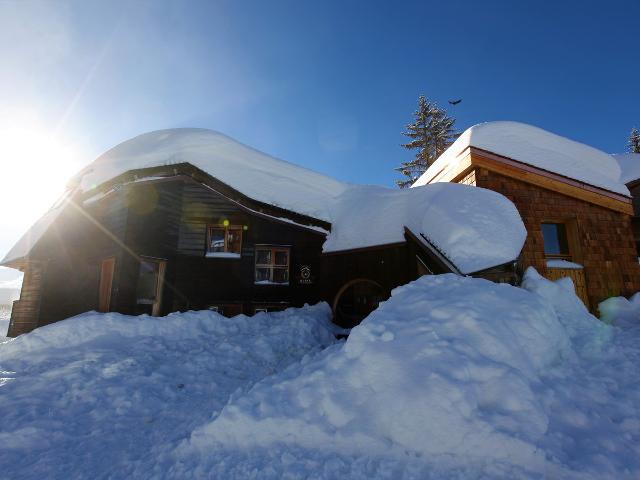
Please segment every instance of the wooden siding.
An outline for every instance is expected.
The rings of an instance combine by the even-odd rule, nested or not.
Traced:
[[[255,304],[272,304],[300,306],[306,303],[315,303],[321,299],[318,286],[321,250],[325,237],[315,231],[269,219],[246,210],[236,203],[202,185],[192,182],[186,182],[183,191],[180,230],[176,256],[174,286],[181,294],[174,299],[173,310],[206,308],[213,305],[241,303],[245,313],[252,313]],[[255,285],[254,280],[255,258],[254,251],[257,244],[290,246],[290,285]],[[207,225],[221,225],[225,219],[231,224],[245,227],[240,258],[205,258]],[[309,266],[315,279],[309,284],[300,283],[299,270],[304,265]]]
[[[24,270],[23,284],[19,300],[14,301],[7,336],[13,337],[30,331],[37,327],[41,305],[43,276],[47,265],[43,262],[32,261],[27,262],[24,266]]]
[[[521,257],[521,267],[533,266],[544,276],[548,275],[541,226],[543,222],[555,222],[564,223],[575,230],[571,236],[572,260],[584,266],[588,303],[588,307],[595,312],[600,301],[611,296],[630,295],[640,289],[640,273],[631,225],[631,216],[623,213],[512,178],[484,168],[476,168],[477,186],[490,189],[501,193],[514,202],[522,218],[528,233]]]

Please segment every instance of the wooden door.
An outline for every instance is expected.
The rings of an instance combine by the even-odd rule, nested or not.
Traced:
[[[110,312],[110,305],[113,280],[115,268],[115,257],[109,257],[101,261],[100,278],[99,291],[98,312]]]
[[[154,316],[159,316],[161,312],[162,299],[162,295],[166,265],[166,261],[154,259],[142,258],[140,264],[137,291],[136,314],[148,314]]]

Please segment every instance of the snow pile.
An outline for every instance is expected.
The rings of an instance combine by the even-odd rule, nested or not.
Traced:
[[[90,313],[41,328],[0,345],[0,426],[0,470],[2,478],[161,478],[169,467],[160,464],[171,460],[169,454],[196,426],[208,421],[212,413],[222,408],[234,391],[248,389],[253,383],[334,342],[328,305],[320,305],[276,313],[261,313],[251,317],[239,316],[229,319],[212,312],[190,312],[159,318]]]
[[[551,282],[528,270],[524,289],[455,275],[426,276],[393,292],[392,297],[350,333],[348,340],[256,384],[249,392],[234,395],[216,419],[200,428],[176,451],[181,463],[199,463],[199,473],[213,472],[224,478],[241,478],[259,465],[273,465],[273,472],[281,472],[286,465],[296,466],[300,479],[311,472],[324,479],[317,459],[334,457],[342,475],[353,475],[356,458],[369,465],[387,464],[388,472],[380,478],[574,478],[636,478],[640,473],[640,393],[637,389],[640,331],[633,341],[612,336],[611,328],[591,316],[572,291],[571,281]],[[368,476],[356,468],[358,479]],[[316,470],[307,470],[309,458]],[[327,478],[339,476],[333,471]]]
[[[418,238],[422,234],[464,273],[471,273],[508,262],[518,257],[526,238],[526,230],[514,205],[500,194],[489,190],[463,185],[442,183],[419,188],[399,190],[370,186],[352,187],[340,197],[339,207],[333,214],[332,231],[323,246],[323,251],[328,252],[404,241],[404,226],[408,227]]]
[[[608,154],[587,145],[579,143],[536,127],[518,122],[506,121],[494,121],[475,125],[466,130],[415,183],[414,186],[424,185],[438,172],[457,161],[460,153],[470,146],[503,156],[520,162],[623,195],[630,196],[629,191],[620,179],[620,168],[617,162]]]
[[[619,319],[640,311],[638,298],[609,300],[601,306],[615,326],[606,325],[589,314],[574,293],[570,280],[548,281],[529,268],[523,289],[455,275],[427,276],[394,291],[392,297],[355,329],[346,342],[334,342],[327,305],[228,319],[211,312],[191,312],[156,318],[90,313],[40,329],[0,345],[0,446],[0,468],[3,478],[129,478],[320,479],[566,478],[599,479],[640,478],[640,327]],[[616,311],[606,305],[627,305]]]
[[[439,276],[425,276],[410,284],[394,290],[391,298],[353,330],[346,343],[329,348],[315,359],[293,367],[256,385],[248,394],[234,398],[213,422],[193,433],[190,443],[193,448],[208,449],[217,443],[228,448],[247,448],[281,443],[313,449],[318,447],[351,454],[402,455],[406,452],[428,455],[457,455],[474,462],[490,458],[529,466],[541,464],[545,460],[535,446],[548,427],[549,419],[534,391],[540,374],[570,352],[569,339],[553,310],[538,297],[516,287],[448,274]]]
[[[602,321],[619,326],[640,327],[640,291],[628,299],[621,297],[612,297],[600,303],[598,306]]]
[[[625,153],[621,154],[616,154],[612,155],[617,162],[621,171],[620,180],[621,182],[626,184],[635,180],[640,179],[640,154],[634,153]]]

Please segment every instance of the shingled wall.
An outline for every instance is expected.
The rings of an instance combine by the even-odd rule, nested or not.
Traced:
[[[542,274],[547,276],[543,239],[540,225],[544,222],[568,222],[573,229],[574,244],[571,249],[574,261],[584,266],[589,303],[588,307],[595,312],[600,301],[611,296],[628,296],[640,290],[640,272],[631,224],[631,216],[508,177],[487,169],[477,167],[459,183],[466,183],[500,192],[514,202],[525,224],[528,234],[522,254],[522,267],[533,266]]]

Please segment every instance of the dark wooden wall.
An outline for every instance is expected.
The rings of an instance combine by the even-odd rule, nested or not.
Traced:
[[[355,279],[369,279],[380,285],[387,296],[393,288],[417,278],[416,255],[420,255],[436,274],[444,271],[411,242],[328,255],[321,254],[325,236],[322,232],[272,218],[244,207],[211,189],[185,176],[177,176],[168,179],[124,184],[99,200],[81,205],[70,204],[38,245],[33,257],[45,261],[46,267],[42,288],[42,298],[39,325],[53,322],[97,307],[100,266],[101,260],[112,256],[116,259],[110,310],[127,314],[136,314],[137,285],[141,258],[152,258],[166,261],[166,267],[161,314],[220,305],[236,304],[240,311],[252,315],[254,308],[267,306],[281,308],[326,300],[332,306],[341,287]],[[254,280],[256,244],[290,246],[290,285],[255,285]],[[244,226],[241,258],[210,258],[206,256],[207,225],[222,225],[225,220],[231,225]],[[309,279],[302,279],[301,269],[304,265],[312,271]]]

